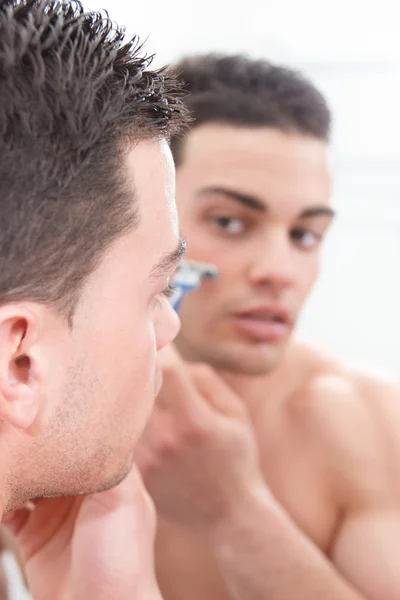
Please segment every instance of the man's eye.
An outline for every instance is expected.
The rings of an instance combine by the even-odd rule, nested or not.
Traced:
[[[160,307],[164,306],[162,301],[166,299],[168,300],[172,298],[176,290],[176,286],[169,282],[167,286],[162,291],[157,293],[154,297],[154,299],[156,307]]]
[[[228,233],[234,235],[238,234],[243,233],[245,227],[242,219],[231,217],[219,216],[221,217],[212,217],[212,221],[218,228],[223,230]]]
[[[322,239],[321,235],[317,233],[307,229],[298,228],[291,231],[291,238],[297,245],[303,249],[307,250],[312,249],[319,245]]]

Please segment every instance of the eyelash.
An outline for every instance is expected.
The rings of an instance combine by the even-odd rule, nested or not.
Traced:
[[[239,235],[243,235],[245,227],[243,218],[239,217],[221,216],[216,216],[211,219],[225,235],[232,237],[238,237]],[[318,246],[322,240],[322,235],[316,233],[309,229],[303,228],[294,228],[290,233],[290,238],[304,250],[310,250]],[[311,247],[301,246],[301,240],[307,235],[312,235],[315,239],[315,243]],[[243,224],[243,231],[235,232],[234,233],[230,231],[228,225],[234,221],[236,221]]]
[[[216,215],[211,218],[212,223],[225,235],[232,237],[237,237],[243,234],[246,228],[246,224],[243,218],[234,216],[222,216]],[[233,223],[233,222],[237,222],[241,224],[242,230],[233,232],[229,230],[229,225]]]
[[[315,232],[311,230],[303,228],[296,228],[291,231],[291,239],[300,246],[302,250],[312,250],[319,246],[322,240],[322,235]],[[301,246],[302,239],[308,235],[313,236],[315,243],[310,246]]]
[[[161,297],[166,298],[168,299],[172,297],[176,289],[176,287],[174,284],[170,283],[166,286],[166,287],[160,294]]]
[[[157,307],[162,307],[162,300],[167,299],[165,300],[169,300],[173,295],[175,291],[176,287],[176,286],[171,283],[170,283],[165,287],[166,288],[154,296]]]

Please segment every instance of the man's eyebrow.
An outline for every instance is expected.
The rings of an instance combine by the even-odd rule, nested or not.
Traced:
[[[327,216],[331,218],[335,217],[335,212],[332,208],[324,206],[315,206],[304,210],[300,215],[300,218],[310,218],[322,216]]]
[[[175,250],[164,255],[161,259],[153,268],[151,272],[151,277],[158,278],[164,276],[173,269],[174,266],[178,264],[183,255],[186,251],[186,243],[184,238],[180,237],[178,244]]]
[[[217,187],[211,186],[213,187],[206,187],[201,189],[198,195],[199,195],[200,200],[202,196],[212,195],[218,195],[226,197],[243,205],[247,207],[260,212],[265,212],[267,209],[267,205],[258,198],[252,195],[236,191],[229,188],[222,187],[218,186]]]
[[[264,212],[268,211],[268,205],[257,197],[224,187],[216,186],[209,186],[201,189],[198,195],[200,199],[204,196],[211,194],[223,196],[235,201],[247,207],[259,212]],[[298,218],[312,218],[322,216],[334,217],[336,213],[332,208],[324,206],[314,206],[308,208],[301,212]]]

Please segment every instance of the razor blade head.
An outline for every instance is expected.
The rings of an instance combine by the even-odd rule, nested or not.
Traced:
[[[218,270],[216,266],[211,264],[196,261],[188,260],[183,259],[178,266],[175,275],[189,280],[200,277],[216,278],[218,275]]]
[[[218,270],[214,265],[187,260],[182,260],[177,269],[172,279],[172,281],[175,291],[170,300],[171,304],[176,311],[178,309],[183,298],[186,294],[199,286],[203,278],[209,278],[214,279],[218,277]]]

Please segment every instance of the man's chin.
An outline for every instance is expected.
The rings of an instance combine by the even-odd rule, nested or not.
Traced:
[[[131,452],[129,457],[120,468],[107,478],[102,481],[94,491],[96,493],[105,491],[111,489],[115,487],[125,479],[130,472],[134,463],[134,459],[133,452]]]
[[[233,344],[229,347],[221,346],[220,353],[221,363],[225,363],[225,369],[246,375],[262,376],[267,375],[277,367],[282,359],[288,342],[283,343],[273,343],[253,344],[243,343]]]
[[[198,360],[209,364],[217,370],[226,371],[246,375],[256,375],[260,376],[269,373],[276,365],[279,360],[280,353],[269,349],[267,353],[259,348],[249,347],[241,345],[238,347],[227,347],[224,345],[219,346],[215,345],[207,351],[202,352]]]
[[[279,361],[277,359],[261,360],[256,360],[252,361],[247,359],[236,363],[230,370],[239,374],[257,377],[265,376],[273,372],[277,365]]]

